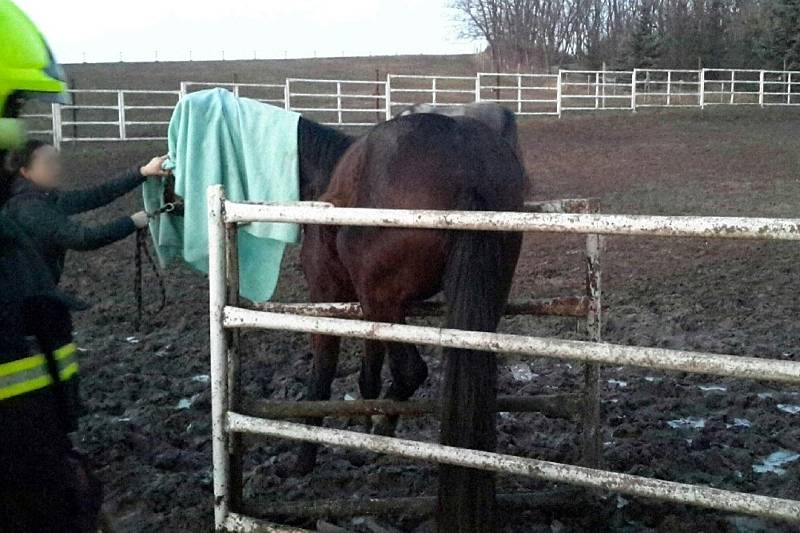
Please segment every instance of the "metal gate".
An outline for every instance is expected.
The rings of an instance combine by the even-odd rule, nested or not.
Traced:
[[[274,531],[298,531],[241,515],[235,477],[239,435],[243,433],[344,447],[541,479],[602,490],[800,523],[800,502],[655,479],[585,467],[341,430],[315,427],[262,417],[242,407],[236,378],[240,362],[231,333],[244,329],[282,330],[494,352],[501,356],[556,358],[594,364],[619,365],[800,384],[800,362],[622,345],[373,322],[320,316],[306,316],[297,309],[281,312],[250,309],[240,306],[235,295],[238,283],[235,246],[238,225],[259,222],[396,227],[459,230],[546,232],[555,233],[800,241],[800,219],[774,219],[727,217],[686,217],[545,213],[495,213],[338,208],[311,203],[277,204],[245,204],[226,201],[221,186],[208,190],[209,226],[210,333],[215,513],[215,528],[243,531],[265,526]]]

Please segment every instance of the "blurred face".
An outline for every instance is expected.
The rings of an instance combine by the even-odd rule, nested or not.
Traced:
[[[39,186],[48,189],[57,188],[60,182],[61,169],[59,153],[53,146],[46,145],[35,150],[29,164],[19,170],[22,176]]]

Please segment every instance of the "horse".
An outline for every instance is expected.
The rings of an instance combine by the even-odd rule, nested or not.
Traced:
[[[419,113],[428,113],[439,114],[451,117],[468,117],[480,121],[494,131],[518,152],[518,137],[516,116],[512,111],[494,102],[476,102],[462,105],[439,105],[427,103],[417,104],[408,107],[399,112],[396,117],[406,116]]]
[[[529,181],[514,147],[481,122],[470,118],[423,113],[399,117],[378,125],[358,139],[301,117],[298,127],[301,200],[328,202],[341,207],[490,211],[522,211]],[[495,331],[504,308],[521,247],[520,233],[306,225],[303,231],[301,262],[313,302],[360,302],[366,321],[404,323],[411,304],[443,292],[448,308],[445,327],[481,331]],[[441,410],[441,442],[447,445],[493,451],[496,444],[495,407],[497,373],[496,357],[490,353],[446,348]],[[494,474],[444,465],[440,466],[439,523],[442,530],[469,533],[495,531]],[[363,399],[375,399],[381,395],[381,369],[386,355],[393,380],[384,397],[400,401],[408,400],[427,378],[427,366],[414,345],[366,341],[358,385]],[[332,336],[312,335],[313,368],[305,398],[312,400],[329,400],[338,359],[340,339]],[[305,442],[298,453],[296,472],[311,472],[316,461],[317,445]],[[310,424],[321,425],[319,418],[305,420]],[[390,434],[394,418],[385,432]]]

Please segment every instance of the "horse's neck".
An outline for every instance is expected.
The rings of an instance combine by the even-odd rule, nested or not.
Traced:
[[[301,118],[298,125],[298,143],[300,159],[300,184],[301,200],[308,201],[316,199],[327,190],[334,168],[354,140],[353,138],[335,129],[323,126],[307,119]]]

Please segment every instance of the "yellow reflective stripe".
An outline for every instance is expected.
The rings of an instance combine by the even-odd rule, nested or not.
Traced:
[[[73,343],[69,343],[59,348],[54,351],[54,358],[57,360],[63,359],[73,354],[77,351],[77,346]]]
[[[59,371],[59,376],[61,381],[66,381],[78,372],[79,366],[77,360]]]
[[[46,364],[46,360],[43,354],[36,354],[31,356],[6,363],[0,365],[0,377],[6,376],[25,371],[30,370],[39,366],[43,366]]]
[[[2,400],[44,388],[52,384],[52,379],[49,374],[46,374],[33,379],[0,388],[0,400]]]
[[[0,364],[0,400],[2,400],[44,388],[52,384],[53,380],[48,371],[46,357],[42,354],[35,354],[27,357],[6,363]],[[70,343],[59,348],[53,352],[58,368],[59,379],[66,382],[77,373],[79,368],[76,354],[78,349],[74,343]]]

